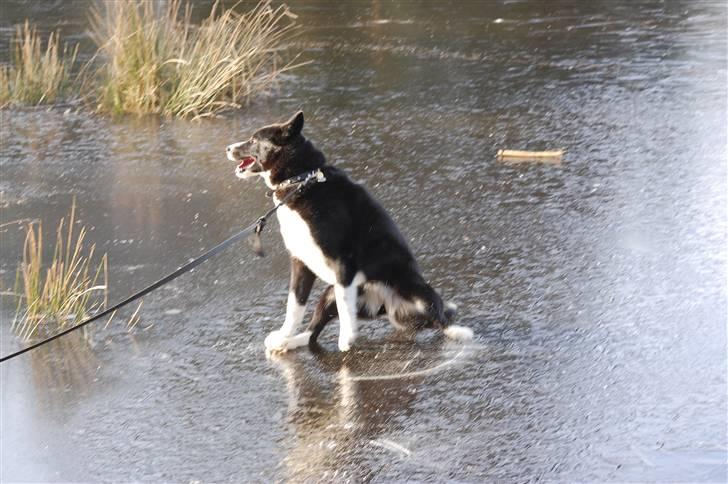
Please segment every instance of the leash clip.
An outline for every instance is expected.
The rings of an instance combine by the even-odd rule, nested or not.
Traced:
[[[265,227],[267,221],[265,216],[260,217],[256,223],[254,233],[251,238],[251,243],[254,253],[259,257],[264,257],[265,255],[262,245],[262,241],[260,235]]]
[[[258,219],[256,223],[255,232],[256,234],[260,234],[264,228],[266,224],[267,221],[265,216],[263,216]]]

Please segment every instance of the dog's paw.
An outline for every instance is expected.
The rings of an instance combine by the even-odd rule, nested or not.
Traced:
[[[306,331],[290,337],[285,337],[279,329],[270,333],[266,338],[264,342],[266,350],[269,352],[283,352],[303,346],[307,346],[311,335],[311,331]]]
[[[311,335],[311,331],[305,331],[287,339],[287,349],[292,349],[297,348],[303,346],[307,346]]]
[[[338,347],[340,351],[345,352],[350,350],[356,336],[355,334],[344,333],[339,335],[338,343]]]
[[[265,338],[264,343],[266,350],[271,351],[275,351],[284,352],[288,350],[288,342],[289,338],[284,335],[280,330],[277,330],[272,332]]]

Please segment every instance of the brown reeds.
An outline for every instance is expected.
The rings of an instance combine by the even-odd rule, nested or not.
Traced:
[[[291,62],[283,63],[280,53],[283,43],[293,34],[295,17],[285,5],[274,8],[269,1],[264,1],[245,14],[236,13],[234,8],[224,9],[216,1],[209,16],[198,26],[192,25],[189,4],[182,5],[181,0],[170,0],[163,11],[158,11],[153,0],[134,0],[122,2],[106,2],[104,10],[96,9],[93,14],[93,32],[99,51],[106,60],[99,73],[100,91],[98,109],[112,113],[152,113],[189,118],[199,118],[213,115],[225,109],[240,107],[252,94],[268,90],[280,73],[296,66]]]
[[[53,103],[69,93],[71,82],[71,70],[76,60],[78,45],[69,50],[67,45],[61,46],[58,31],[50,34],[44,48],[39,34],[35,26],[31,27],[27,20],[22,27],[18,26],[15,34],[12,64],[0,67],[0,106],[12,104],[20,104],[35,105]]]
[[[45,267],[43,263],[44,242],[42,222],[27,223],[22,262],[17,272],[15,293],[20,294],[15,318],[12,328],[21,339],[26,341],[52,334],[87,317],[91,313],[106,306],[108,291],[107,258],[105,254],[96,263],[94,243],[87,247],[85,243],[86,228],[82,226],[76,233],[75,200],[67,220],[62,218],[56,230],[56,242],[50,266]]]

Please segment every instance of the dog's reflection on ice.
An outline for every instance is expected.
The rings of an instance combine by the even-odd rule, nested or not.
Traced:
[[[372,381],[362,379],[362,375],[390,371],[395,374],[406,371],[413,362],[422,360],[421,353],[415,349],[399,352],[386,351],[379,347],[380,354],[364,349],[345,356],[341,353],[306,354],[302,353],[274,354],[268,356],[284,377],[288,393],[287,423],[291,434],[287,455],[281,464],[287,480],[312,482],[329,481],[366,480],[385,471],[384,467],[412,457],[404,431],[405,417],[411,414],[418,387],[424,377],[413,376]],[[399,353],[395,361],[384,356]],[[377,458],[377,453],[388,453],[385,459]]]

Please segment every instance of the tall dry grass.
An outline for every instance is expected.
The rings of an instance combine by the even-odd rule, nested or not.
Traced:
[[[15,34],[13,59],[12,64],[0,67],[0,106],[11,104],[26,104],[35,105],[54,102],[68,93],[71,82],[71,70],[75,62],[78,51],[78,45],[71,49],[65,44],[61,47],[58,32],[50,33],[43,49],[43,43],[35,26],[31,27],[27,20],[22,27],[18,26]]]
[[[67,220],[61,219],[56,231],[56,242],[52,259],[48,267],[44,267],[44,243],[42,222],[32,222],[27,225],[22,262],[17,272],[15,293],[21,294],[12,328],[19,337],[25,341],[52,334],[85,318],[95,311],[106,306],[108,293],[107,258],[105,254],[96,262],[95,257],[95,245],[85,246],[86,228],[82,226],[76,233],[75,202],[74,202]]]
[[[93,36],[105,61],[99,74],[101,84],[98,109],[113,113],[158,113],[163,115],[196,118],[210,116],[226,109],[240,107],[252,94],[267,90],[281,72],[294,68],[296,64],[283,62],[280,54],[283,43],[293,35],[295,17],[285,5],[274,8],[269,1],[264,1],[245,14],[235,13],[235,7],[223,10],[218,0],[208,17],[198,26],[192,25],[189,4],[182,5],[181,0],[170,0],[163,10],[156,9],[154,0],[104,2],[103,10],[96,9],[93,14]]]

